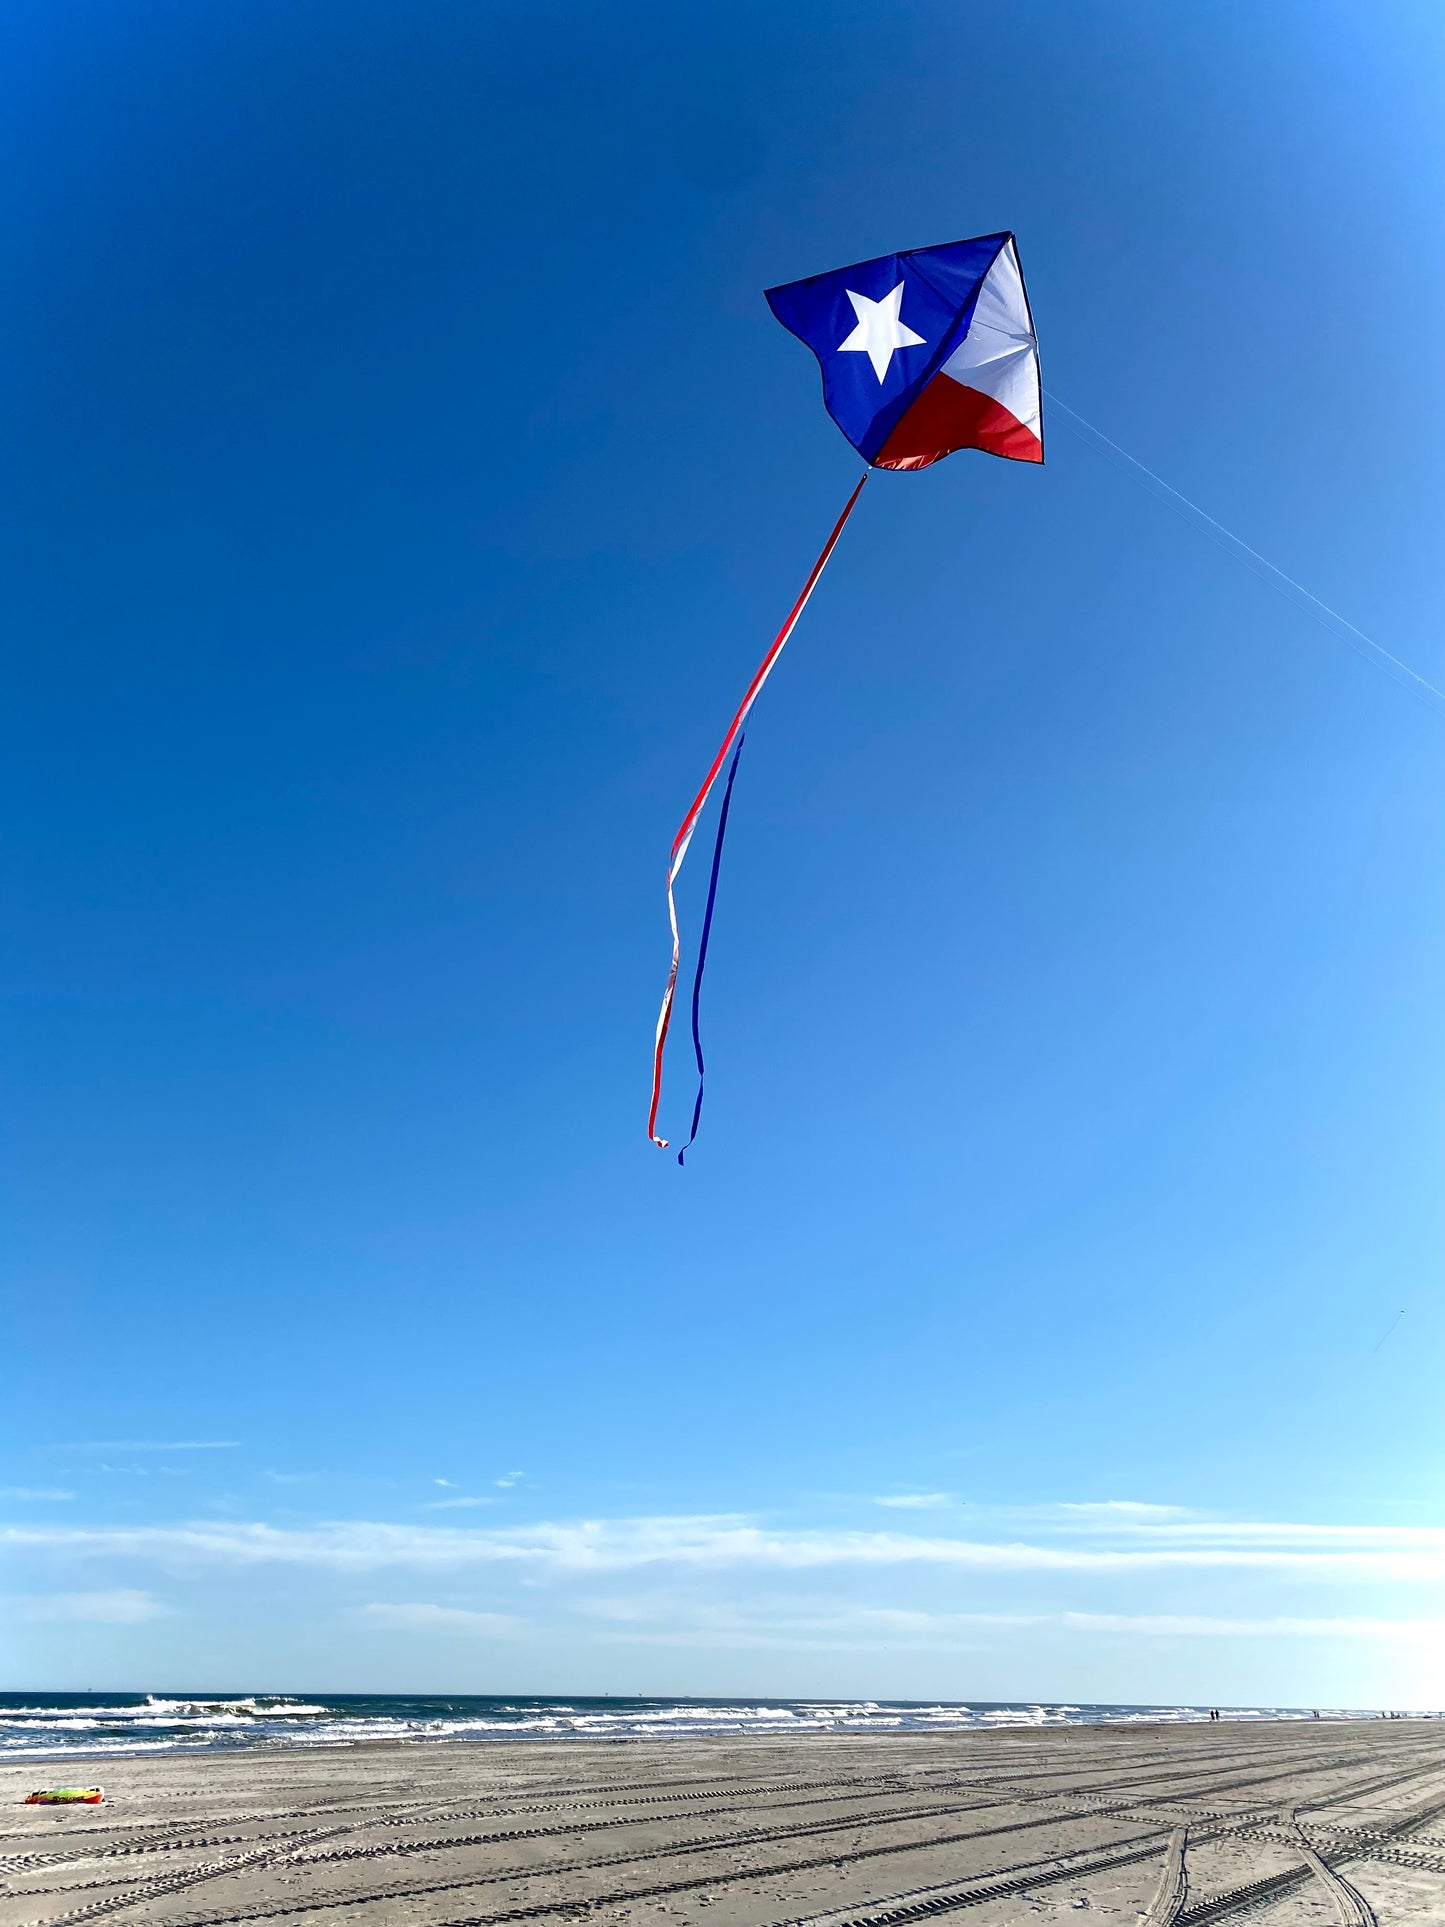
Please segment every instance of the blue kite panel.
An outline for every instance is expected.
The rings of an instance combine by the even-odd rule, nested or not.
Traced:
[[[905,412],[967,333],[979,291],[1009,233],[1002,233],[886,256],[768,290],[765,295],[776,318],[813,351],[822,370],[825,406],[850,443],[871,463]]]

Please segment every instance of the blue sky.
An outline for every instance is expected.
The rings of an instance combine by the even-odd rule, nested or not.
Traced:
[[[12,1685],[899,1694],[1417,1704],[1445,1699],[1441,1670],[1442,770],[1445,724],[1052,419],[1043,471],[971,457],[871,484],[750,731],[713,942],[705,1134],[685,1173],[645,1143],[648,1048],[667,953],[661,871],[674,824],[858,469],[762,288],[884,251],[1015,229],[1053,391],[1427,676],[1441,682],[1440,17],[1423,5],[649,5],[103,4],[10,10],[5,87],[8,689],[4,749],[4,1523]],[[665,1106],[675,1130],[691,1101],[681,1053]]]

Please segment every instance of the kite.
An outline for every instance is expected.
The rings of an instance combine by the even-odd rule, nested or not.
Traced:
[[[1014,461],[1043,462],[1039,351],[1014,236],[1006,232],[877,258],[766,291],[773,315],[814,353],[821,368],[825,406],[842,433],[867,464],[783,625],[759,666],[671,846],[667,871],[667,907],[672,940],[671,965],[656,1028],[648,1136],[661,1149],[669,1145],[657,1132],[665,1047],[673,1014],[681,948],[674,887],[701,814],[722,769],[728,763],[692,992],[692,1033],[698,1080],[690,1135],[677,1154],[679,1165],[698,1134],[705,1072],[700,1030],[700,1000],[728,815],[749,713],[804,610],[872,469],[918,470],[966,447]]]

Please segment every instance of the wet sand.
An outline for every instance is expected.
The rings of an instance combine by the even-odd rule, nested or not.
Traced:
[[[0,1927],[109,1920],[209,1927],[256,1921],[443,1927],[582,1918],[633,1927],[897,1926],[962,1911],[980,1927],[1106,1917],[1125,1926],[1212,1922],[1445,1925],[1445,1722],[1213,1724],[923,1734],[585,1743],[397,1744],[303,1751],[71,1761],[63,1769],[5,1766],[0,1801],[19,1802],[33,1785],[104,1783],[103,1808],[45,1809],[6,1804],[0,1832]]]

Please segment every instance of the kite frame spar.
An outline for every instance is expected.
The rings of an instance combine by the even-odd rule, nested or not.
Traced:
[[[744,726],[751,709],[806,606],[871,472],[866,469],[852,492],[788,616],[758,668],[716,754],[705,779],[672,841],[666,880],[667,907],[672,940],[671,965],[656,1027],[648,1136],[657,1147],[667,1149],[669,1140],[657,1135],[656,1124],[660,1102],[664,1052],[673,1012],[680,959],[680,934],[674,888],[701,813],[720,772]],[[698,1115],[695,1111],[693,1129],[695,1136]],[[701,1077],[701,1056],[699,1044],[699,1072]]]

